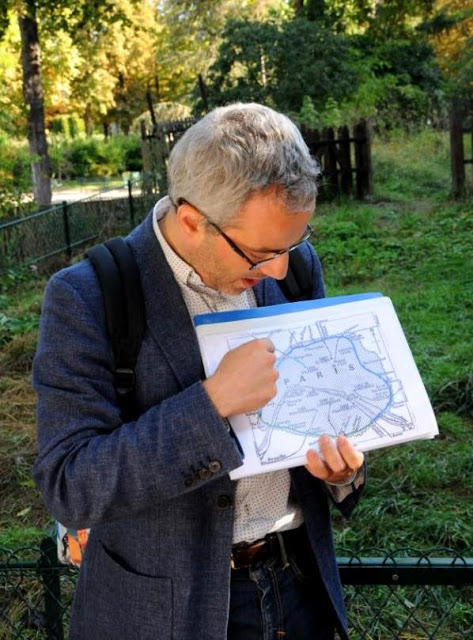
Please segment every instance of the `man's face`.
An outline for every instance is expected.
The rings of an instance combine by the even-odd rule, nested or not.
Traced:
[[[274,253],[285,250],[299,241],[304,235],[313,212],[313,207],[308,210],[295,213],[289,210],[273,191],[253,194],[231,223],[220,228],[252,262],[256,263],[271,257]],[[192,256],[192,266],[208,286],[223,293],[238,294],[258,283],[262,279],[269,277],[283,279],[287,273],[288,263],[288,254],[286,253],[252,270],[249,263],[230,246],[227,240],[203,220],[205,228],[201,244]]]

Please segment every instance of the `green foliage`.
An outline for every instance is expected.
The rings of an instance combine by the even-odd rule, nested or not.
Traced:
[[[315,108],[312,99],[308,96],[304,96],[301,109],[298,114],[293,116],[298,123],[302,124],[311,129],[319,129],[330,126],[337,127],[343,125],[351,120],[346,113],[333,98],[329,97],[324,107],[319,112]]]
[[[50,131],[52,136],[60,136],[67,139],[72,139],[76,138],[81,134],[85,134],[85,125],[83,119],[74,113],[69,115],[61,115],[54,118],[50,125]]]
[[[306,96],[312,100],[316,110],[323,110],[328,100],[341,100],[354,83],[348,67],[349,51],[347,40],[342,36],[337,36],[316,23],[301,19],[279,23],[274,22],[230,21],[224,30],[217,60],[211,69],[209,77],[209,97],[211,104],[219,104],[237,100],[267,102],[286,112],[299,112]]]
[[[33,558],[37,559],[37,550],[36,546],[39,540],[43,538],[45,534],[44,529],[33,526],[26,526],[22,524],[18,526],[9,528],[0,532],[0,549],[14,550],[16,551],[24,548],[26,552],[31,550]],[[24,562],[26,556],[23,552],[20,556]],[[34,549],[27,549],[31,545],[35,545]]]
[[[375,152],[373,158],[375,179],[385,198],[397,201],[408,201],[425,199],[442,200],[448,196],[451,188],[450,161],[450,155],[448,134],[436,132],[431,129],[426,128],[413,135],[408,135],[401,129],[393,131],[375,142]],[[407,214],[404,223],[408,224],[409,217]]]
[[[51,154],[54,177],[61,179],[67,178],[69,179],[87,177],[106,177],[119,175],[125,171],[139,171],[142,167],[140,140],[133,136],[117,136],[105,140],[101,137],[84,137],[58,142],[51,147]]]
[[[157,122],[178,120],[192,117],[192,113],[190,107],[176,102],[161,102],[153,105],[153,108]],[[131,129],[135,135],[139,135],[141,130],[141,123],[143,122],[147,131],[151,131],[152,127],[152,122],[149,110],[141,114],[133,121]]]
[[[209,97],[212,105],[239,100],[251,100],[264,102],[292,115],[308,126],[320,127],[354,122],[361,117],[370,118],[380,126],[393,128],[401,125],[406,128],[438,115],[443,106],[441,75],[435,60],[435,51],[423,35],[416,34],[402,39],[386,36],[381,40],[370,37],[337,33],[316,21],[299,18],[291,21],[252,22],[248,20],[230,21],[223,32],[218,56],[209,73]]]
[[[38,313],[30,313],[17,317],[9,317],[2,313],[0,313],[0,345],[7,343],[16,335],[20,335],[31,332],[33,330],[38,328],[39,324]]]
[[[0,347],[4,348],[7,344],[16,339],[32,334],[36,334],[39,324],[42,294],[41,289],[42,281],[40,282],[37,273],[29,268],[22,268],[12,269],[2,273],[0,277]],[[0,363],[0,371],[3,368]]]
[[[18,208],[23,203],[24,195],[31,189],[31,161],[32,157],[27,148],[27,144],[12,139],[0,131],[0,219],[15,216]]]
[[[277,56],[275,62],[275,85],[273,91],[274,103],[283,111],[296,111],[300,109],[304,96],[309,95],[312,99],[317,110],[326,109],[329,100],[338,103],[356,87],[357,78],[351,73],[349,41],[344,35],[333,34],[330,30],[321,28],[317,23],[304,20],[293,20],[282,25],[278,41]]]

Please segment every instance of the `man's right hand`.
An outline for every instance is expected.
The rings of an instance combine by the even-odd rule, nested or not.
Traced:
[[[209,396],[220,415],[225,418],[232,415],[254,411],[265,406],[277,393],[276,382],[279,376],[275,367],[276,357],[274,353],[275,347],[271,340],[266,338],[249,341],[226,353],[213,375],[206,380],[203,384]]]

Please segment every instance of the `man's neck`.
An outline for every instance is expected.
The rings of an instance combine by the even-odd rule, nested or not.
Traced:
[[[177,227],[175,215],[173,211],[168,211],[158,222],[160,230],[166,241],[175,253],[184,260],[188,262],[183,256],[183,252],[180,248],[179,237],[179,230]]]

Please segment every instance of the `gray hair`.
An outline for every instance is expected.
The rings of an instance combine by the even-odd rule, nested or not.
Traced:
[[[235,103],[212,111],[191,127],[174,146],[168,162],[168,179],[170,200],[175,204],[182,198],[199,208],[216,223],[222,225],[230,221],[253,193],[273,188],[281,192],[281,197],[290,211],[309,210],[317,194],[317,179],[320,173],[319,165],[310,155],[308,148],[295,124],[286,116],[260,104],[252,103]]]

